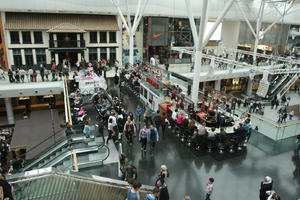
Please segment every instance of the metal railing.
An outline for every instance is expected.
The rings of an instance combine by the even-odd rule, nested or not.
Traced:
[[[49,48],[85,48],[85,40],[49,40]]]
[[[77,200],[86,199],[105,199],[124,200],[127,195],[127,188],[128,184],[126,182],[108,178],[90,175],[76,175],[72,172],[64,172],[51,168],[44,168],[46,169],[34,170],[29,172],[11,175],[6,178],[13,187],[13,195],[15,199],[58,199],[62,200],[67,199]],[[151,193],[152,187],[143,185],[139,192],[141,199],[144,199],[147,193]]]
[[[71,126],[72,124],[71,110],[70,107],[69,95],[68,86],[68,82],[66,77],[64,77],[63,85],[64,89],[64,98],[65,114],[65,118],[66,122],[69,122]]]

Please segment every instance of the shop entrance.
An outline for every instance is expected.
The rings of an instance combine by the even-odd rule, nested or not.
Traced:
[[[78,59],[78,52],[71,52],[68,51],[64,52],[59,52],[59,63],[63,63],[64,60],[66,60],[66,61],[71,63],[71,66],[76,66],[76,63]]]

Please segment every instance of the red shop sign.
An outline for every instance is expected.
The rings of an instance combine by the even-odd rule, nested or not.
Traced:
[[[149,78],[146,78],[146,82],[147,82],[151,85],[156,88],[158,88],[158,84],[154,81]]]

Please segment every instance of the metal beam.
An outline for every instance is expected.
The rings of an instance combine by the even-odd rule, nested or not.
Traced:
[[[199,85],[200,79],[200,70],[202,62],[202,51],[201,53],[203,46],[202,47],[204,35],[206,25],[207,17],[208,0],[203,0],[202,5],[202,11],[200,25],[199,31],[198,44],[195,44],[195,48],[196,52],[195,57],[195,65],[194,70],[195,70],[193,79],[192,94],[192,101],[195,103],[197,103],[198,99]]]
[[[198,36],[196,27],[194,17],[192,12],[191,3],[190,5],[190,0],[185,0],[186,4],[187,13],[188,15],[191,28],[194,42],[195,45],[198,45]]]
[[[256,62],[257,58],[256,60],[257,49],[260,38],[260,34],[259,34],[261,26],[263,13],[265,5],[265,0],[261,0],[261,2],[259,10],[258,17],[256,25],[256,36],[255,40],[254,49],[253,64],[256,65]]]
[[[254,30],[247,17],[244,11],[240,5],[238,1],[236,1],[236,5],[241,12],[243,16],[243,17],[251,31],[254,37],[255,39],[256,37],[256,35]]]
[[[225,6],[225,7],[221,12],[221,13],[218,17],[214,25],[211,29],[208,34],[204,40],[202,47],[203,45],[203,47],[206,46],[206,45],[217,28],[222,21],[224,17],[227,13],[233,4],[235,0],[229,0]]]
[[[137,28],[144,13],[146,6],[147,5],[149,0],[145,0],[145,3],[142,9],[140,9],[140,12],[136,22],[133,26],[133,29],[132,30],[135,35],[135,33]]]
[[[288,13],[292,7],[293,5],[293,3],[291,3],[288,9],[285,11],[284,12],[280,17],[265,29],[260,35],[260,36],[264,36],[274,25],[282,20]]]

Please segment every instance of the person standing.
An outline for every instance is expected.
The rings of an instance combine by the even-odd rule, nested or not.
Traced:
[[[49,81],[49,70],[46,69],[48,68],[44,68],[44,72],[46,79],[46,81]]]
[[[147,139],[150,145],[150,154],[153,158],[154,154],[154,151],[156,143],[159,141],[159,135],[157,129],[152,126],[154,125],[150,125],[150,127],[147,132]]]
[[[44,82],[45,69],[44,68],[42,64],[41,65],[42,67],[40,69],[40,75],[42,79],[42,82]]]
[[[214,178],[209,178],[209,179],[206,185],[206,190],[205,188],[206,195],[205,200],[210,200],[210,196],[212,195],[213,189]]]
[[[52,81],[55,81],[56,77],[56,67],[54,63],[51,69],[52,79]]]
[[[84,127],[83,132],[87,139],[88,138],[90,137],[90,131],[89,120],[86,120],[85,123]]]
[[[138,103],[136,110],[136,122],[141,122],[141,117],[143,110],[139,104]]]
[[[13,73],[11,70],[12,69],[9,69],[8,74],[9,79],[10,83],[13,83],[14,82]]]
[[[20,77],[23,84],[24,82],[26,71],[25,70],[21,68],[19,72],[20,72]]]
[[[30,67],[28,71],[30,76],[30,81],[33,82],[33,69]]]
[[[37,73],[35,69],[33,71],[33,78],[34,82],[37,82]]]
[[[16,83],[20,83],[20,74],[19,69],[18,67],[15,71],[15,75]]]
[[[147,142],[147,128],[145,124],[143,128],[143,129],[140,130],[139,136],[139,140],[141,143],[141,151],[142,151],[146,152]]]
[[[67,121],[66,128],[66,132],[65,130],[66,137],[68,141],[68,146],[71,147],[71,143],[73,132],[71,128],[71,124],[68,122]]]
[[[119,80],[119,75],[118,77],[117,73],[115,73],[114,80],[114,88],[117,89],[118,88]]]
[[[30,82],[29,74],[29,70],[26,70],[26,78],[27,82]]]

